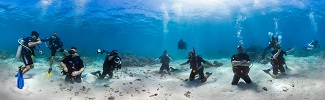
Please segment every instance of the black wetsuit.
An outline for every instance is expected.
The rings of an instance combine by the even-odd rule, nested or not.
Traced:
[[[49,43],[48,47],[51,51],[51,56],[55,56],[55,55],[58,50],[58,52],[62,52],[65,50],[61,48],[63,47],[63,45],[62,40],[61,42],[59,37],[55,37],[57,38],[53,39],[52,36],[45,39],[41,41],[43,42],[45,42],[49,41]]]
[[[162,70],[167,69],[168,72],[170,70],[169,65],[170,61],[170,57],[166,54],[163,54],[163,55],[159,57],[160,61],[161,64],[162,62],[161,68],[160,66],[160,71],[164,71]]]
[[[248,75],[250,69],[249,66],[233,66],[233,72],[234,74],[233,79],[231,84],[234,85],[238,84],[240,78],[241,78],[247,83],[251,83],[251,80],[249,76]],[[231,61],[241,61],[243,60],[250,61],[249,56],[245,53],[240,53],[235,55],[234,54],[231,58]]]
[[[103,66],[103,71],[102,75],[100,72],[99,75],[99,79],[104,79],[104,78],[108,73],[110,79],[111,78],[113,77],[113,70],[115,69],[119,70],[117,69],[121,69],[121,64],[117,62],[120,62],[121,60],[121,58],[120,57],[116,55],[117,56],[109,55],[105,57],[105,60]],[[111,56],[113,57],[110,61],[109,57]]]
[[[37,40],[36,40],[31,37],[27,37],[23,38],[24,43],[23,44],[24,46],[22,47],[21,56],[23,61],[25,65],[29,65],[33,64],[32,57],[33,56],[35,56],[34,49],[36,48],[35,46],[29,47],[28,44],[30,42],[37,42]]]
[[[78,83],[82,82],[81,81],[81,72],[80,75],[74,76],[71,75],[73,71],[78,71],[82,68],[84,68],[84,66],[83,62],[80,58],[79,56],[72,57],[71,55],[68,56],[67,56],[61,61],[65,64],[66,64],[67,69],[68,67],[68,73],[66,75],[65,81],[68,82],[73,80],[77,82]]]
[[[271,59],[271,63],[273,68],[273,74],[276,75],[278,74],[278,70],[282,71],[280,72],[285,72],[283,65],[285,64],[285,58],[282,56],[287,55],[285,51],[281,50],[281,51],[277,58],[275,59]],[[270,53],[272,54],[271,58],[273,58],[273,57],[278,51],[279,50],[274,50]]]
[[[183,50],[183,49],[186,50],[187,48],[187,44],[182,40],[181,39],[178,43],[178,49]]]
[[[320,48],[319,42],[318,41],[314,41],[310,44],[314,46],[314,48]]]
[[[202,57],[198,56],[193,56],[195,57],[189,57],[189,58],[186,63],[190,63],[190,68],[192,69],[190,75],[189,80],[193,80],[195,79],[195,75],[199,74],[199,76],[201,79],[201,81],[204,80],[205,76],[204,78],[204,72],[203,74],[204,68],[202,65],[202,61],[204,63],[206,63],[205,59],[204,61]]]

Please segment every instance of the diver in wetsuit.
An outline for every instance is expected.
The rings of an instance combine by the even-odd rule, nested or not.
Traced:
[[[48,71],[49,72],[51,72],[52,68],[53,60],[56,53],[57,52],[64,52],[67,57],[69,55],[67,51],[63,49],[62,50],[63,44],[62,42],[56,33],[55,31],[52,35],[52,36],[49,37],[45,39],[40,40],[43,42],[49,42],[49,45],[47,46],[51,51],[50,67]]]
[[[116,68],[116,70],[121,69],[121,59],[118,55],[118,51],[117,50],[113,50],[109,53],[110,54],[106,56],[105,59],[103,66],[103,71],[101,74],[100,71],[99,71],[94,72],[90,73],[98,77],[98,79],[102,79],[100,80],[104,79],[104,78],[108,73],[109,77],[109,78],[113,78],[113,72]]]
[[[238,54],[233,55],[231,58],[231,62],[233,67],[232,69],[234,74],[233,79],[231,84],[233,85],[237,85],[239,80],[240,80],[241,77],[246,83],[250,83],[252,82],[249,76],[248,75],[250,69],[249,67],[251,64],[249,56],[245,53],[243,48],[242,45],[239,45],[237,48]]]
[[[195,76],[195,75],[199,74],[199,75],[201,82],[206,82],[207,79],[206,78],[203,72],[204,72],[204,68],[202,64],[202,63],[206,64],[210,66],[215,66],[215,65],[208,62],[203,59],[202,57],[195,54],[195,50],[194,49],[192,50],[188,53],[189,56],[187,61],[181,64],[180,65],[180,66],[188,64],[190,64],[190,68],[192,69],[190,74],[189,79],[190,81],[194,80]],[[213,74],[211,73],[206,73],[209,74]]]
[[[157,59],[157,60],[160,59],[160,63],[162,63],[161,67],[160,68],[159,73],[161,74],[164,69],[166,69],[169,75],[170,73],[171,75],[170,70],[169,64],[172,59],[171,59],[167,53],[167,50],[165,50],[163,55],[162,55],[158,58]]]
[[[39,35],[36,31],[32,31],[31,36],[32,37],[25,37],[21,39],[20,40],[19,44],[21,47],[21,51],[17,51],[21,54],[16,57],[20,57],[20,55],[22,59],[24,64],[25,64],[25,67],[22,68],[22,74],[26,73],[28,71],[33,68],[34,68],[33,62],[32,58],[33,59],[35,55],[34,50],[37,48],[34,46],[42,43],[40,39],[39,40]],[[41,55],[42,53],[42,51],[38,50],[36,51],[40,53]],[[17,76],[18,75],[14,76],[17,77]]]
[[[183,50],[187,50],[187,43],[185,43],[181,38],[180,41],[178,43],[178,49]]]
[[[315,48],[320,48],[320,44],[318,40],[313,40],[312,42],[307,45],[307,49],[309,50],[313,50]]]

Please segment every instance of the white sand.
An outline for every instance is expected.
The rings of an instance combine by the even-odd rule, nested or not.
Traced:
[[[274,79],[261,70],[271,68],[270,64],[254,64],[249,74],[253,82],[252,84],[246,84],[241,79],[239,85],[231,85],[233,74],[229,62],[230,59],[216,59],[224,64],[223,66],[206,68],[205,71],[214,72],[212,74],[206,83],[202,83],[197,80],[188,82],[183,80],[189,76],[189,65],[183,66],[178,65],[184,61],[173,61],[170,66],[181,70],[180,71],[174,72],[170,75],[166,74],[162,75],[157,73],[159,69],[160,65],[141,67],[123,67],[121,70],[115,71],[113,79],[96,80],[94,76],[89,73],[94,71],[101,70],[102,61],[94,62],[92,64],[88,64],[85,73],[87,73],[87,77],[83,79],[83,83],[75,83],[73,84],[64,82],[64,76],[60,76],[60,71],[59,62],[55,62],[54,68],[51,79],[45,79],[45,74],[48,68],[48,61],[42,60],[38,58],[35,64],[35,68],[31,70],[24,75],[25,81],[25,87],[19,90],[16,86],[16,79],[14,76],[17,72],[18,66],[23,64],[19,60],[15,59],[0,60],[0,83],[1,87],[0,94],[1,100],[16,100],[20,99],[29,100],[91,100],[107,100],[113,97],[117,100],[186,100],[190,99],[205,100],[231,100],[235,99],[256,100],[267,100],[278,99],[299,100],[303,99],[312,100],[320,100],[325,97],[323,94],[325,90],[324,86],[325,82],[325,77],[323,60],[316,57],[300,58],[295,58],[291,56],[286,56],[287,64],[290,70],[287,70],[287,75]],[[267,89],[267,91],[263,89],[263,87]],[[211,62],[214,60],[208,60]]]

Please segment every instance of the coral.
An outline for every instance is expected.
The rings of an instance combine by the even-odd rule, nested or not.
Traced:
[[[10,53],[5,50],[0,50],[0,59],[5,59],[9,58],[10,54]]]
[[[145,57],[137,56],[129,52],[122,52],[121,54],[122,62],[122,66],[137,66],[142,67],[148,65],[153,65],[159,63],[152,57]]]

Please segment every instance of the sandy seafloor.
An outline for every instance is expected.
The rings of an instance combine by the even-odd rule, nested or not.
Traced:
[[[288,55],[286,59],[289,69],[287,69],[287,75],[281,75],[275,80],[261,70],[271,68],[270,64],[262,64],[254,63],[249,74],[253,82],[252,84],[246,84],[242,79],[238,85],[231,85],[233,74],[230,64],[230,59],[209,59],[208,61],[212,62],[216,60],[225,64],[220,67],[211,67],[205,68],[205,71],[213,72],[207,82],[203,83],[197,80],[188,82],[183,80],[188,77],[190,72],[189,65],[181,66],[178,65],[186,60],[172,61],[170,66],[180,70],[173,72],[170,76],[166,73],[162,74],[158,74],[160,64],[142,67],[124,67],[120,70],[114,72],[114,79],[95,80],[97,78],[89,73],[101,70],[103,61],[97,61],[87,64],[87,68],[83,74],[87,74],[82,83],[75,83],[73,84],[64,82],[64,76],[60,75],[61,68],[58,62],[54,62],[54,69],[52,73],[52,77],[48,79],[44,78],[50,62],[40,58],[35,58],[35,68],[31,70],[24,75],[25,81],[25,87],[19,90],[16,86],[17,78],[13,76],[17,73],[18,66],[23,64],[20,60],[13,58],[2,60],[0,62],[0,78],[1,82],[0,97],[1,100],[17,100],[21,99],[28,100],[189,100],[193,99],[198,100],[324,100],[325,84],[325,69],[324,60],[314,56],[308,57],[295,57]]]

